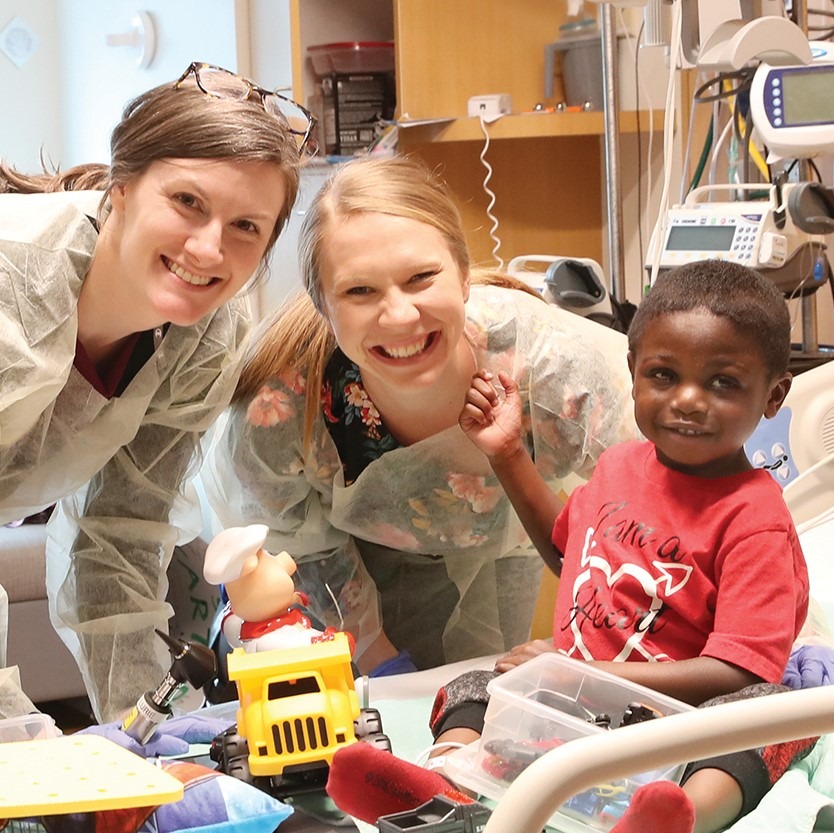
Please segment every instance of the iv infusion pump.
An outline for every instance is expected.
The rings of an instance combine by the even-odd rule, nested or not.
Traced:
[[[772,66],[763,61],[756,70],[750,89],[750,105],[753,122],[769,152],[768,161],[775,161],[781,158],[808,157],[831,153],[834,148],[834,43],[811,41],[812,62],[808,65]]]
[[[716,258],[733,261],[769,274],[785,291],[809,290],[830,272],[823,235],[830,233],[816,216],[806,216],[809,209],[819,208],[811,199],[810,205],[802,202],[800,189],[801,183],[786,183],[781,186],[761,184],[717,184],[692,189],[682,204],[669,208],[656,229],[649,247],[655,261],[646,264],[647,271],[669,269],[691,261]],[[811,41],[811,64],[772,66],[763,61],[755,71],[750,93],[750,106],[753,122],[773,161],[781,157],[802,158],[834,152],[834,44]],[[820,212],[831,218],[828,199]],[[766,199],[755,199],[765,190]]]
[[[684,203],[668,210],[659,265],[661,269],[671,268],[692,261],[712,258],[729,260],[753,268],[782,266],[794,250],[808,239],[808,235],[795,227],[784,208],[790,185],[783,186],[782,199],[778,199],[775,186],[735,185],[703,186],[690,192]],[[708,202],[701,200],[721,190],[728,192],[744,190],[760,192],[767,188],[771,194],[768,200]]]

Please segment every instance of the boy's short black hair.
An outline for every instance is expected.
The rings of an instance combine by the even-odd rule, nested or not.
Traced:
[[[784,373],[788,367],[791,346],[790,317],[784,297],[774,283],[752,269],[732,262],[712,259],[689,263],[662,274],[639,305],[628,331],[629,353],[635,353],[647,326],[654,318],[671,313],[705,309],[717,316],[728,318],[739,330],[752,337],[759,346],[772,379]]]

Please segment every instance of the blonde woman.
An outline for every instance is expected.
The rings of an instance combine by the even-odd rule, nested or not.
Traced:
[[[117,719],[144,691],[157,687],[171,659],[153,629],[167,627],[166,568],[180,534],[169,517],[195,460],[200,437],[228,403],[236,382],[251,317],[241,291],[259,270],[288,217],[297,193],[300,153],[312,125],[302,108],[224,69],[195,63],[177,81],[152,89],[128,104],[111,137],[111,165],[86,165],[58,175],[25,176],[4,165],[0,171],[0,522],[10,522],[59,503],[48,524],[47,579],[52,620],[78,660],[98,719]]]
[[[306,291],[278,312],[254,341],[227,419],[216,437],[202,477],[221,524],[263,523],[269,526],[268,548],[288,550],[298,564],[298,584],[312,599],[313,610],[326,624],[343,625],[357,638],[356,660],[361,671],[382,675],[502,651],[527,640],[542,566],[496,479],[464,437],[457,423],[475,369],[505,370],[521,378],[526,441],[542,474],[557,490],[565,477],[589,474],[604,447],[634,434],[624,336],[549,305],[517,281],[472,270],[458,212],[443,183],[416,161],[397,159],[356,161],[340,170],[316,197],[301,231],[300,260]]]

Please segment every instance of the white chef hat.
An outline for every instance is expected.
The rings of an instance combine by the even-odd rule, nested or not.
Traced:
[[[215,536],[207,547],[204,563],[204,576],[210,584],[222,584],[239,578],[243,566],[247,559],[256,554],[263,547],[269,530],[268,526],[261,524],[254,524],[243,527],[229,527]]]

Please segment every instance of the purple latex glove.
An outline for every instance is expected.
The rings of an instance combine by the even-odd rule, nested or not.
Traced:
[[[190,744],[204,743],[208,744],[218,735],[234,724],[234,717],[216,717],[206,714],[202,711],[196,711],[188,714],[169,719],[158,728],[157,735],[162,731],[166,735],[180,739]]]
[[[369,672],[368,676],[372,678],[412,672],[418,671],[412,660],[410,654],[407,650],[401,650],[396,656],[381,663]]]
[[[816,687],[830,684],[834,675],[834,648],[822,645],[806,644],[794,649],[791,653],[783,679],[783,684],[795,689]]]
[[[91,726],[81,730],[78,734],[94,734],[102,736],[144,758],[164,756],[173,756],[185,754],[192,743],[210,743],[214,737],[224,731],[234,722],[230,719],[212,717],[195,712],[185,715],[169,719],[158,726],[156,731],[147,744],[143,746],[121,729],[121,724],[117,722]]]

